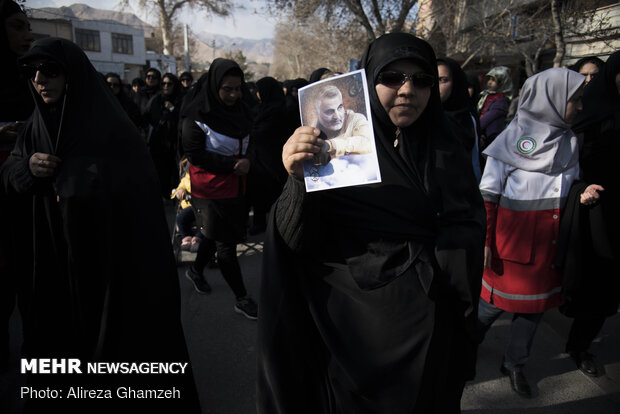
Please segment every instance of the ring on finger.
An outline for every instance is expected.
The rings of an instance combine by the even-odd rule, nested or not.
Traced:
[[[42,160],[39,161],[39,166],[42,167],[44,166],[44,161]]]

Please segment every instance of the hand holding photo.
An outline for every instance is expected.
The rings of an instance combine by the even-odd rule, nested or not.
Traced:
[[[381,182],[370,112],[369,98],[364,69],[333,77],[312,84],[298,90],[302,125],[315,127],[320,130],[319,138],[324,140],[321,150],[315,156],[313,160],[304,162],[304,179],[307,192],[357,185]]]

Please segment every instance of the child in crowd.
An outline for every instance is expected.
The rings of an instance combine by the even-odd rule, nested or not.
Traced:
[[[176,224],[179,234],[182,238],[181,243],[181,250],[195,252],[197,252],[199,245],[202,240],[202,235],[199,228],[192,231],[192,228],[195,223],[195,216],[190,202],[191,196],[191,185],[187,158],[182,158],[180,165],[183,176],[177,188],[172,191],[171,195],[171,199],[177,198],[180,202],[181,210],[177,213]]]

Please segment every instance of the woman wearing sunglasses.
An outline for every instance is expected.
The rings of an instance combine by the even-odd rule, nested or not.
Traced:
[[[33,231],[29,242],[32,247],[34,265],[23,286],[24,357],[80,358],[84,370],[87,362],[100,361],[120,362],[165,361],[189,361],[180,321],[179,286],[155,171],[144,142],[105,82],[78,46],[64,39],[47,38],[38,40],[20,60],[23,72],[28,78],[36,107],[0,176],[5,190],[28,197]],[[113,409],[135,409],[134,404],[157,412],[164,407],[170,412],[198,412],[198,406],[191,368],[182,375],[72,375],[69,383],[86,388],[114,388],[121,385],[142,388],[147,381],[150,389],[167,388],[173,379],[182,396],[174,400],[37,400],[29,400],[33,411],[56,409],[66,412],[109,412]],[[33,375],[27,381],[34,387],[66,388],[69,379],[59,374],[47,376]]]
[[[178,184],[178,161],[180,157],[177,152],[179,144],[178,139],[178,125],[180,108],[183,95],[180,82],[176,76],[170,73],[165,73],[161,82],[162,90],[153,96],[147,105],[145,115],[149,125],[149,133],[147,139],[148,148],[156,168],[160,182],[162,197],[168,198],[171,192]]]
[[[258,337],[258,408],[260,413],[298,412],[303,413],[409,413],[458,412],[464,380],[473,374],[475,338],[475,315],[483,255],[484,209],[467,153],[450,131],[441,107],[437,81],[437,65],[432,47],[410,34],[392,33],[371,42],[360,64],[367,74],[374,131],[382,183],[306,193],[302,179],[302,162],[313,158],[323,143],[316,128],[300,126],[284,145],[282,158],[289,175],[282,195],[276,203],[265,248]],[[459,324],[468,332],[458,335],[454,326]]]

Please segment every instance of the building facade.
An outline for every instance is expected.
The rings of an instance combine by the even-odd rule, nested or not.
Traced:
[[[142,29],[111,21],[84,20],[72,18],[66,18],[32,8],[29,12],[32,32],[35,38],[50,37],[58,37],[71,40],[82,48],[97,71],[104,73],[113,72],[119,74],[124,81],[129,82],[134,78],[141,76],[145,65],[147,65],[144,34]]]

